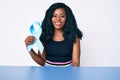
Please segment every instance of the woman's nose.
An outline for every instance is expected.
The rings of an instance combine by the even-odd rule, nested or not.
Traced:
[[[56,17],[58,18],[55,20],[60,21],[60,17]]]

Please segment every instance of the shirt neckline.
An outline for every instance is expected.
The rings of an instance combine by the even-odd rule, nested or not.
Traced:
[[[60,43],[58,42],[64,42],[65,38],[64,40],[56,40],[52,39],[52,41]]]

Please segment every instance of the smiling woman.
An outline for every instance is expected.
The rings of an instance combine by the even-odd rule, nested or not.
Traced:
[[[52,18],[52,22],[53,24],[55,29],[62,29],[64,27],[66,20],[66,14],[64,8],[59,8],[55,10]]]
[[[80,40],[78,39],[82,39],[82,32],[78,29],[76,21],[71,9],[65,4],[63,3],[53,3],[46,12],[45,18],[43,19],[42,26],[42,34],[40,36],[40,40],[42,43],[44,47],[44,48],[43,52],[38,51],[38,53],[37,53],[32,49],[30,52],[30,54],[34,61],[38,63],[39,65],[44,66],[56,66],[60,67],[67,66],[79,66],[80,64]],[[35,39],[33,36],[28,36],[25,40],[26,47],[28,47],[28,45],[34,43]],[[41,54],[42,52],[42,56]]]

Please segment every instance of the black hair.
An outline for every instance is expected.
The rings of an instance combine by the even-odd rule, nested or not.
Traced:
[[[54,11],[59,8],[64,8],[66,13],[66,22],[64,27],[63,28],[63,33],[64,39],[68,39],[71,43],[74,43],[76,39],[76,36],[78,36],[78,38],[82,39],[83,34],[82,33],[78,28],[77,25],[76,21],[71,9],[66,4],[62,3],[55,3],[51,5],[47,10],[45,16],[45,18],[43,19],[41,27],[42,27],[42,33],[40,37],[40,40],[44,43],[49,42],[52,38],[54,34],[54,27],[51,20],[53,16]]]

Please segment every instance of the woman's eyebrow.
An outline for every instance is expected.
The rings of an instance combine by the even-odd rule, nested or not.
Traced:
[[[65,15],[65,13],[60,13],[60,15]],[[53,15],[57,15],[57,13],[53,13]]]

